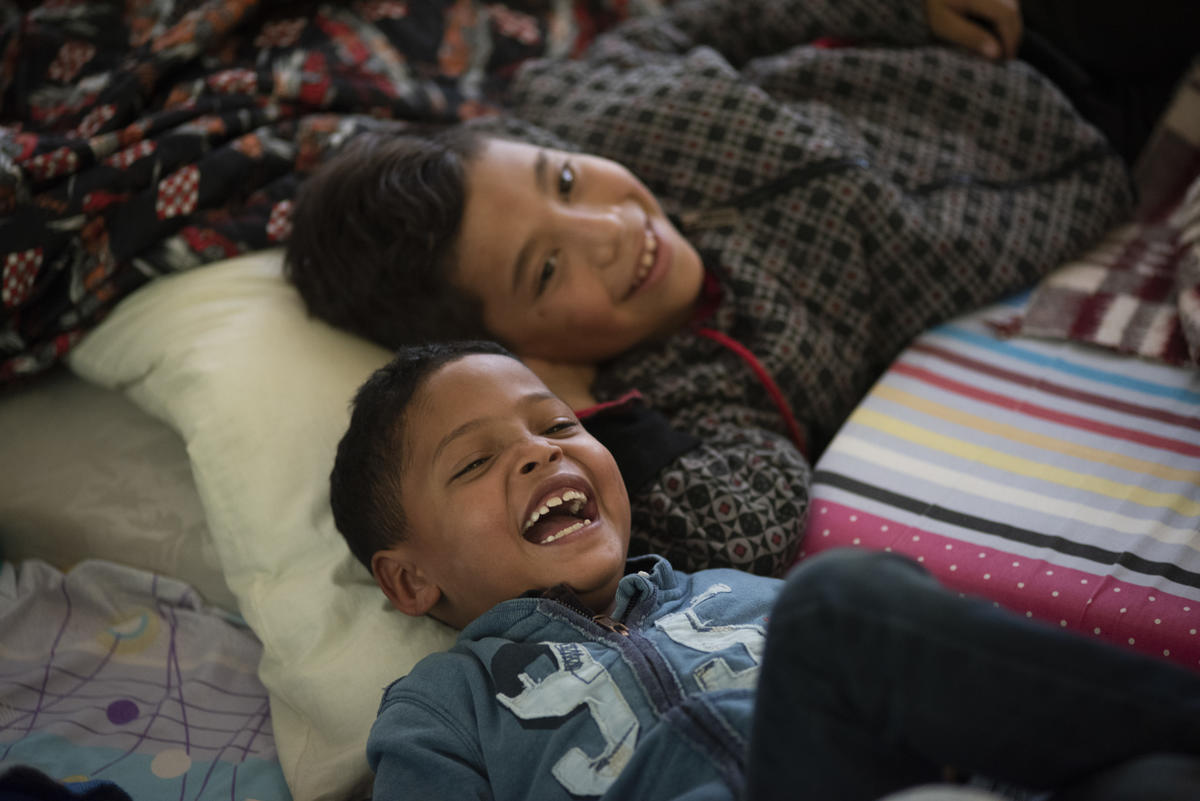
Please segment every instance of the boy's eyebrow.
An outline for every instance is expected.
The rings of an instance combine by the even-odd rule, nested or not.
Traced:
[[[532,249],[534,244],[532,240],[527,240],[522,247],[517,255],[513,271],[513,278],[512,290],[515,295],[524,281],[525,268],[530,259]],[[539,149],[534,164],[534,176],[535,186],[541,194],[546,194],[548,162],[548,158],[544,150]]]
[[[430,460],[432,464],[436,464],[442,452],[455,440],[487,423],[491,418],[483,417],[470,420],[458,426],[444,436],[438,443]],[[547,390],[529,392],[518,400],[519,405],[528,405],[547,400],[558,400],[557,396]]]
[[[465,423],[457,427],[443,437],[436,447],[432,457],[431,462],[435,464],[437,463],[442,452],[456,439],[483,425],[487,419],[483,418],[476,418]]]

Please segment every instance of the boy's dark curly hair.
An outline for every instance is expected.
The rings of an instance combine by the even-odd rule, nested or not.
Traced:
[[[403,541],[407,534],[407,519],[400,501],[405,468],[423,470],[429,466],[408,464],[406,431],[413,398],[431,375],[444,366],[471,354],[492,354],[517,359],[511,352],[491,341],[475,340],[415,345],[400,348],[390,363],[376,370],[358,390],[353,402],[350,423],[339,443],[330,477],[330,501],[335,524],[355,557],[371,571],[371,560],[375,553]]]
[[[285,273],[297,287],[312,315],[390,348],[416,342],[486,337],[479,300],[452,285],[456,241],[465,207],[465,165],[483,149],[485,135],[460,126],[429,136],[374,132],[362,133],[305,181],[298,192],[292,212],[292,230],[285,254]]]

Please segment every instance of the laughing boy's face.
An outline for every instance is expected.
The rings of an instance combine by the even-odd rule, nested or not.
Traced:
[[[605,612],[615,597],[616,585],[623,574],[630,529],[630,507],[622,479],[610,453],[584,429],[568,406],[547,390],[540,380],[519,361],[505,356],[472,354],[447,364],[431,375],[417,392],[406,415],[402,498],[407,536],[399,546],[440,594],[430,613],[458,629],[501,601],[566,582],[589,608]]]

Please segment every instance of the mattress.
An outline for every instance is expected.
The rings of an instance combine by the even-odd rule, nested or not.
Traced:
[[[1070,342],[997,337],[995,321],[1012,316],[1020,300],[958,319],[926,333],[909,346],[863,400],[815,465],[811,512],[800,558],[837,546],[892,550],[913,556],[952,589],[986,597],[1019,613],[1200,670],[1200,373]]]

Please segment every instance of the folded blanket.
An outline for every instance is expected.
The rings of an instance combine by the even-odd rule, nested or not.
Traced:
[[[579,52],[598,32],[655,0],[576,0],[564,4],[527,0],[482,4],[452,0],[359,0],[347,3],[298,3],[276,0],[131,0],[121,3],[73,3],[49,0],[29,10],[17,12],[18,4],[0,4],[0,345],[0,383],[51,366],[120,299],[152,277],[277,244],[288,233],[290,201],[299,179],[372,118],[440,125],[496,111],[498,95],[518,64],[531,57]]]
[[[1200,364],[1200,61],[1194,63],[1135,168],[1140,200],[1136,220],[1115,230],[1083,257],[1060,268],[1040,283],[1018,328],[1023,334],[1082,341],[1175,364]]]

